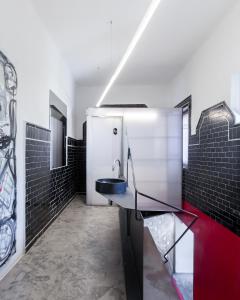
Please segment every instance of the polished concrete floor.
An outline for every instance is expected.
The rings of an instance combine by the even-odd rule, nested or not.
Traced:
[[[0,283],[0,300],[13,300],[17,299],[32,300],[93,300],[97,299],[112,300],[119,300],[126,299],[125,293],[124,278],[121,257],[121,251],[119,225],[118,216],[118,208],[114,207],[90,207],[84,205],[80,196],[76,197],[44,234],[14,268]]]

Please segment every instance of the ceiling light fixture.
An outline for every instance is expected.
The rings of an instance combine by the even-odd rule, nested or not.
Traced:
[[[137,30],[126,51],[115,71],[112,76],[109,82],[105,88],[99,100],[96,105],[96,107],[99,107],[107,94],[119,75],[129,58],[136,46],[141,37],[149,23],[157,8],[161,0],[152,0],[152,1],[147,10],[142,20],[137,29]]]

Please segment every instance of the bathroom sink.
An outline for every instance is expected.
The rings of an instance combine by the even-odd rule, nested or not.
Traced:
[[[121,194],[126,192],[127,183],[124,179],[112,178],[103,178],[105,179],[100,179],[96,180],[96,191],[100,193],[107,194]]]

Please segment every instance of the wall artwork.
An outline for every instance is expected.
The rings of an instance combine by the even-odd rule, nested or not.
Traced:
[[[14,66],[9,61],[7,57],[0,51],[0,267],[6,263],[10,256],[14,254],[16,250],[16,240],[15,236],[16,228],[16,157],[15,153],[16,141],[16,102],[15,98],[17,90],[17,75]]]

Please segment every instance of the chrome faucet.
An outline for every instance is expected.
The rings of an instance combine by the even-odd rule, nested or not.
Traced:
[[[119,159],[115,159],[117,160],[114,160],[112,167],[112,171],[114,171],[116,166],[116,163],[120,164],[119,165],[118,174],[118,178],[122,177],[121,176],[121,163]]]

